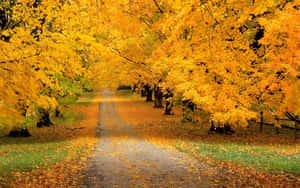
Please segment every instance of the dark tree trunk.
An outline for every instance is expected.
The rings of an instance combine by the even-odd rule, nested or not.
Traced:
[[[182,101],[183,103],[183,109],[182,109],[183,111],[182,116],[183,114],[183,119],[181,120],[185,121],[189,121],[189,122],[193,121],[193,114],[195,109],[195,105],[192,101],[191,103],[191,100],[186,100]]]
[[[214,122],[215,121],[211,120],[211,126],[208,133],[210,134],[216,131],[216,126],[215,128]]]
[[[172,111],[172,107],[173,107],[171,102],[167,101],[166,102],[165,109],[165,113],[163,114],[168,115],[173,115]]]
[[[62,114],[60,109],[58,108],[56,108],[55,111],[55,117],[61,117],[59,118],[63,117],[63,114]]]
[[[154,97],[155,99],[154,104],[154,108],[163,108],[162,99],[163,101],[163,94],[160,88],[161,87],[155,86],[154,91]]]
[[[263,116],[263,111],[261,111],[260,114],[260,131],[262,134],[263,130],[263,126],[264,122],[262,121],[264,121]]]
[[[132,88],[133,93],[134,92],[137,92],[137,87],[138,89],[137,84],[134,84]]]
[[[232,134],[236,132],[231,128],[230,124],[225,124],[224,127],[224,132],[227,134]]]
[[[11,137],[30,137],[31,135],[28,130],[27,128],[13,128],[10,132],[8,136]]]
[[[166,102],[165,106],[165,110],[164,114],[167,115],[171,115],[175,114],[173,112],[173,105],[171,101],[172,97],[173,97],[173,93],[167,89],[167,94],[165,96]]]
[[[223,128],[222,126],[221,128],[218,124],[218,126],[215,126],[214,121],[211,121],[211,127],[209,131],[209,134],[215,132],[221,134],[225,134],[223,133],[227,134],[231,135],[232,134],[236,132],[231,128],[231,126],[230,125],[226,123]]]
[[[143,88],[145,88],[146,96],[146,102],[152,102],[153,101],[152,97],[153,93],[153,91],[149,85],[147,85]]]
[[[147,96],[145,86],[142,86],[141,91],[141,97],[146,97]]]
[[[50,114],[48,110],[41,109],[39,112],[40,112],[41,116],[41,117],[38,123],[37,122],[37,127],[39,128],[44,127],[48,127],[52,125],[53,125],[53,124],[50,119]]]
[[[25,128],[14,127],[10,132],[8,136],[11,137],[30,137],[31,135],[28,130],[29,129]],[[21,103],[21,107],[22,106],[20,110],[22,111],[22,116],[26,117],[28,106],[25,106],[24,103]]]
[[[132,90],[132,87],[128,85],[121,85],[116,89],[119,90]]]

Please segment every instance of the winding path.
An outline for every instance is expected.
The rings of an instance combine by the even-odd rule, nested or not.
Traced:
[[[113,100],[113,93],[105,89],[102,93],[101,101],[99,104],[100,116],[98,128],[99,130],[99,140],[93,152],[94,156],[89,159],[89,168],[87,173],[85,185],[89,187],[103,187],[107,188],[114,187],[120,187],[125,188],[130,187],[185,187],[192,188],[209,187],[209,183],[206,178],[200,176],[200,172],[198,171],[201,167],[200,163],[183,153],[177,152],[167,148],[159,148],[152,144],[144,140],[136,134],[134,130],[121,119],[116,111],[115,103]]]

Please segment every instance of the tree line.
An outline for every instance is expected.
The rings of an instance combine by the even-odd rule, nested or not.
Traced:
[[[122,0],[118,1],[108,0],[88,0],[84,1],[70,0],[32,0],[10,1],[1,1],[0,14],[1,18],[0,65],[1,76],[0,84],[1,118],[8,120],[6,117],[23,122],[27,119],[43,117],[36,112],[46,110],[51,112],[60,106],[60,100],[69,96],[79,95],[82,90],[89,90],[92,83],[101,87],[129,84],[139,89],[149,100],[154,92],[156,107],[162,107],[162,100],[164,96],[167,106],[165,113],[172,113],[173,100],[180,98],[183,103],[191,109],[195,106],[205,112],[216,127],[246,127],[251,119],[260,118],[265,114],[272,114],[274,126],[280,127],[279,119],[286,118],[295,122],[295,129],[299,126],[300,83],[299,46],[299,2],[294,0],[203,0],[199,1],[187,0]]]

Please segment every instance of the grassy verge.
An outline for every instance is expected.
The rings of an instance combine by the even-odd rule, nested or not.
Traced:
[[[55,168],[65,169],[67,171],[74,167],[70,166],[66,166],[62,168],[62,166],[68,163],[67,161],[75,161],[86,158],[89,152],[94,145],[96,139],[95,136],[95,128],[97,124],[98,108],[97,104],[91,103],[95,94],[90,94],[85,97],[85,102],[80,104],[80,102],[70,106],[63,111],[63,119],[54,119],[55,126],[47,127],[38,129],[36,128],[29,130],[33,137],[25,138],[18,138],[0,137],[0,186],[12,185],[15,186],[12,182],[18,182],[18,185],[35,185],[31,182],[38,177],[41,178],[41,182],[47,181],[48,171],[54,166],[58,164]],[[78,163],[71,163],[77,167],[78,168]],[[57,176],[63,175],[65,172]]]
[[[30,142],[24,143],[19,139],[13,142],[13,144],[9,142],[0,146],[1,153],[0,160],[0,165],[1,167],[0,172],[0,176],[4,176],[11,172],[24,171],[29,171],[33,169],[38,167],[42,167],[55,164],[56,162],[64,159],[68,153],[66,146],[68,145],[68,141],[53,141],[52,143],[46,142],[36,143],[38,142]]]
[[[265,146],[249,145],[233,143],[216,143],[194,142],[178,141],[175,147],[181,151],[189,153],[195,155],[199,158],[206,159],[206,157],[216,160],[229,161],[234,163],[241,164],[246,167],[253,167],[257,169],[272,172],[282,172],[296,174],[300,173],[300,153],[284,154],[271,149],[275,146]],[[219,161],[215,161],[216,165]],[[288,146],[280,146],[283,147],[290,147]]]

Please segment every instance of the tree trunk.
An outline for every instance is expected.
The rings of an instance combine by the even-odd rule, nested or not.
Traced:
[[[182,108],[183,112],[182,115],[183,115],[182,120],[185,121],[192,122],[193,120],[193,116],[195,108],[195,104],[192,102],[190,101],[192,100],[186,100],[182,101],[183,103],[183,110]]]
[[[28,130],[27,128],[15,128],[17,127],[13,128],[10,132],[8,136],[11,137],[30,137],[31,135]]]
[[[138,89],[137,84],[134,84],[132,88],[132,92],[137,92],[137,87]]]
[[[38,123],[37,122],[37,127],[39,128],[44,127],[48,127],[52,125],[53,125],[53,124],[50,119],[50,114],[48,110],[42,109],[40,111],[41,117]]]
[[[227,134],[232,134],[236,132],[232,129],[230,124],[226,123],[224,126],[224,132]]]
[[[165,109],[165,113],[163,114],[168,115],[173,115],[172,111],[172,107],[173,107],[171,102],[167,101],[166,102]]]
[[[161,87],[155,86],[154,91],[154,97],[155,99],[154,104],[154,108],[163,108],[162,99],[163,101],[163,94],[160,88]]]
[[[167,115],[171,115],[175,114],[173,112],[173,105],[171,100],[173,96],[173,93],[167,89],[167,94],[165,96],[166,101],[165,110],[164,114]]]
[[[215,128],[214,122],[215,121],[211,120],[211,126],[209,130],[208,134],[211,134],[216,131],[216,126]]]
[[[60,118],[64,117],[63,116],[62,112],[61,111],[58,107],[56,107],[55,112],[55,117]]]
[[[153,91],[149,85],[147,85],[145,86],[146,96],[146,102],[152,102],[153,101],[152,97],[153,93]]]
[[[210,134],[214,132],[221,134],[225,134],[230,135],[235,133],[235,131],[231,128],[230,124],[226,123],[222,128],[218,123],[217,126],[215,126],[214,121],[211,121],[211,127],[209,131],[209,135]]]
[[[261,111],[260,114],[260,131],[262,134],[263,130],[263,122],[264,124],[263,120],[264,122],[263,117],[263,111]]]
[[[146,90],[144,85],[141,89],[141,97],[146,97]]]
[[[8,136],[11,137],[30,137],[31,135],[28,130],[27,128],[14,127],[11,131],[10,131]],[[26,117],[28,108],[28,106],[24,105],[25,104],[21,102],[21,106],[22,106],[20,110],[22,111],[22,116]]]

